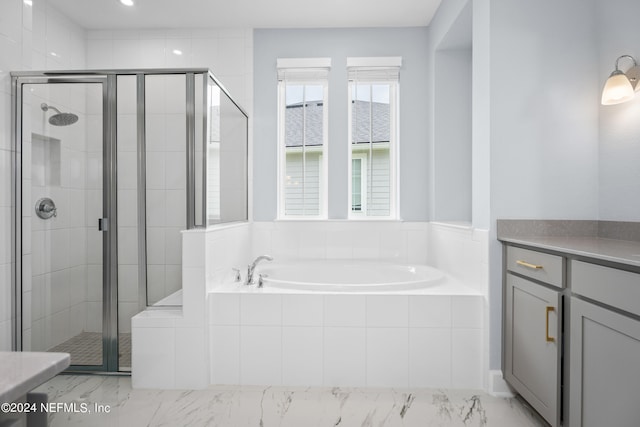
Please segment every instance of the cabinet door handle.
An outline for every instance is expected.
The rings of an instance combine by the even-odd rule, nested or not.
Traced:
[[[546,306],[546,341],[549,342],[555,342],[555,338],[550,336],[549,333],[549,313],[551,312],[555,312],[555,307],[551,306]]]
[[[543,267],[542,265],[538,265],[529,263],[521,260],[517,260],[516,262],[518,265],[533,269],[542,269]]]

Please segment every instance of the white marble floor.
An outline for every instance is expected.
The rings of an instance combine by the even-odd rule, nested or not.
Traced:
[[[50,426],[59,426],[214,426],[229,427],[252,426],[258,427],[283,426],[301,427],[322,426],[358,427],[373,426],[433,427],[437,426],[486,427],[537,427],[545,425],[531,410],[516,399],[495,398],[479,391],[407,389],[378,389],[251,387],[219,386],[197,391],[163,390],[132,390],[130,377],[83,376],[61,375],[41,386],[38,391],[49,393],[49,402],[76,404],[65,407],[59,404],[60,412],[49,414]],[[96,414],[97,405],[109,409],[109,413]],[[91,412],[81,413],[83,408]]]

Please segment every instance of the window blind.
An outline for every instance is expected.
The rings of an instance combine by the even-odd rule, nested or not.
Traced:
[[[354,58],[347,58],[347,64],[348,80],[353,81],[399,81],[399,74],[402,61],[402,57],[374,57],[370,58],[360,57]]]
[[[331,66],[331,58],[277,58],[277,75],[279,81],[296,82],[327,80],[329,71]]]

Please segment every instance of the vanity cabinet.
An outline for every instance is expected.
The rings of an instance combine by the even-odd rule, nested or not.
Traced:
[[[571,283],[572,291],[570,320],[571,324],[570,345],[571,351],[569,368],[570,378],[570,427],[599,427],[603,426],[636,427],[640,424],[640,274],[579,261],[571,261]]]
[[[562,344],[562,305],[564,278],[564,262],[562,257],[512,246],[506,246],[506,262],[504,304],[504,374],[507,381],[522,397],[528,401],[551,426],[559,426],[561,410]]]

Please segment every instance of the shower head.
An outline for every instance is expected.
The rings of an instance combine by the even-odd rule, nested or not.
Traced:
[[[59,110],[55,107],[49,105],[45,103],[41,103],[41,109],[46,112],[50,109],[54,110],[58,113],[53,115],[48,120],[51,125],[58,126],[67,126],[73,124],[78,121],[78,116],[74,114],[70,113],[64,113]]]

